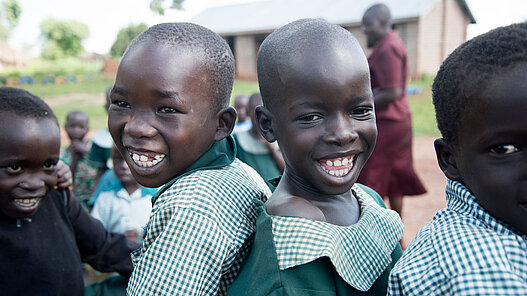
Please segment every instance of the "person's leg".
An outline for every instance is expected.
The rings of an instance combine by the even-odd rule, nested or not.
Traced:
[[[402,217],[403,199],[403,197],[389,197],[390,208],[398,213],[400,217]]]

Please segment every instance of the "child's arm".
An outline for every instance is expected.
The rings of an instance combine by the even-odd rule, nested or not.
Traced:
[[[71,194],[67,194],[67,202],[66,209],[76,237],[76,242],[83,262],[87,262],[97,270],[105,272],[115,271],[126,277],[129,277],[133,268],[130,256],[131,252],[140,246],[136,243],[131,242],[123,235],[106,231],[100,221],[90,216],[84,209],[76,198],[72,198]]]
[[[131,276],[127,292],[129,296],[136,295],[217,295],[220,279],[223,271],[226,257],[229,251],[230,244],[226,235],[215,221],[190,209],[170,207],[156,212],[151,218],[143,244],[141,257],[135,263],[134,272]]]

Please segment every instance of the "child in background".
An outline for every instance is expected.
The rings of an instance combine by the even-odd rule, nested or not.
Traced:
[[[250,96],[246,112],[251,117],[252,126],[248,131],[234,132],[233,137],[236,142],[237,153],[236,157],[256,170],[260,174],[271,190],[274,190],[275,186],[271,184],[270,180],[280,176],[282,173],[285,165],[284,160],[279,150],[277,143],[270,143],[263,138],[257,128],[255,112],[256,107],[263,104],[260,93],[256,93]]]
[[[467,41],[453,52],[443,63],[434,81],[432,89],[438,127],[443,137],[434,142],[439,165],[448,180],[446,190],[447,208],[438,211],[433,218],[416,236],[390,275],[389,295],[527,295],[527,120],[527,22],[496,29]]]
[[[245,131],[250,129],[251,127],[252,122],[249,120],[247,120],[248,112],[248,108],[247,110],[249,98],[247,95],[242,94],[235,97],[234,102],[234,107],[237,113],[238,120],[237,121],[234,127],[233,131],[234,132],[232,133]]]
[[[109,169],[108,163],[110,159],[110,155],[111,149],[113,145],[113,141],[111,136],[107,128],[103,128],[98,131],[97,132],[92,139],[92,143],[89,154],[89,159],[92,166],[97,168],[96,182],[97,184],[105,172]],[[113,86],[109,86],[106,91],[105,94],[106,99],[104,108],[107,113],[110,103],[110,92]]]
[[[112,169],[119,181],[119,186],[110,190],[101,192],[92,210],[91,215],[101,221],[104,226],[108,231],[122,233],[130,240],[141,242],[143,235],[143,231],[147,224],[151,209],[151,199],[152,195],[147,188],[142,187],[133,177],[126,163],[115,147],[111,151],[113,165]]]
[[[237,273],[251,243],[250,238],[255,226],[256,210],[252,199],[266,200],[271,193],[262,178],[251,168],[235,158],[234,141],[230,136],[236,117],[235,109],[228,105],[234,78],[234,59],[227,43],[217,34],[201,26],[188,23],[163,23],[149,28],[134,39],[125,52],[119,66],[109,108],[109,129],[117,148],[129,166],[134,177],[141,185],[149,187],[164,186],[153,196],[153,206],[142,247],[132,254],[134,269],[127,291],[129,295],[223,295]]]
[[[270,142],[277,140],[286,162],[285,171],[276,189],[266,204],[259,202],[256,237],[249,257],[229,291],[233,295],[386,295],[389,271],[402,253],[399,243],[403,230],[402,223],[396,212],[386,209],[381,197],[368,187],[354,183],[375,146],[376,130],[373,95],[370,86],[368,63],[358,42],[348,30],[321,20],[302,19],[277,29],[264,40],[258,53],[258,80],[264,104],[256,109],[257,122],[262,135]]]
[[[124,235],[108,233],[101,224],[86,212],[76,198],[72,197],[68,190],[54,190],[58,180],[56,164],[59,160],[60,144],[60,132],[57,119],[47,104],[39,98],[24,90],[2,86],[0,90],[0,264],[0,285],[3,295],[83,295],[84,287],[81,261],[86,262],[101,271],[116,271],[128,277],[132,270],[132,263],[128,254],[139,246],[128,241]]]
[[[91,166],[90,162],[88,160],[88,156],[90,149],[90,142],[85,139],[89,129],[89,118],[87,114],[81,111],[73,111],[68,113],[66,118],[65,129],[70,141],[70,145],[65,149],[60,152],[62,152],[60,157],[65,163],[69,165],[73,175],[73,193],[85,208],[87,208],[87,202],[91,195],[96,185],[96,168]]]

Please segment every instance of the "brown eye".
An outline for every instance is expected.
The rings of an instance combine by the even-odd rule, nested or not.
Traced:
[[[7,166],[7,171],[10,173],[17,173],[21,171],[22,171],[22,166],[18,165],[9,165],[11,166]]]
[[[161,107],[159,111],[162,113],[175,113],[177,112],[176,109],[169,107]]]
[[[494,147],[490,149],[490,152],[498,154],[508,154],[513,153],[519,151],[519,148],[511,144],[507,144],[509,145],[499,145]]]
[[[46,170],[54,170],[56,168],[56,164],[58,163],[54,162],[56,163],[52,162],[47,162],[49,163],[45,163],[43,167]]]
[[[308,122],[316,121],[322,118],[318,115],[312,114],[314,115],[307,115],[300,118],[301,121]]]

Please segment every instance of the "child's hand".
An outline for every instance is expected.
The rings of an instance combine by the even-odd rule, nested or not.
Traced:
[[[70,148],[73,153],[75,153],[84,154],[89,153],[90,149],[89,143],[87,142],[77,140],[73,140],[70,145]]]
[[[138,231],[135,229],[125,230],[124,234],[127,238],[129,240],[133,242],[137,242],[138,235]]]
[[[57,170],[57,185],[54,187],[57,189],[65,189],[69,187],[73,184],[72,173],[69,166],[66,164],[61,160],[59,160],[56,166]]]

